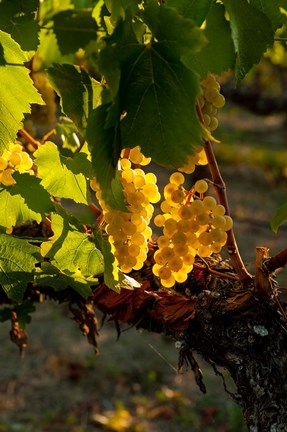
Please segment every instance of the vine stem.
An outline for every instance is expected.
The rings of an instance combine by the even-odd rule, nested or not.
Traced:
[[[276,255],[268,259],[264,262],[264,267],[268,272],[269,274],[272,273],[278,269],[283,267],[286,265],[287,261],[287,248],[285,248]]]
[[[226,215],[230,215],[230,213],[225,184],[221,175],[210,140],[204,140],[206,146],[204,147],[212,180],[214,185],[216,194],[218,198],[219,203],[224,206],[226,211]],[[228,253],[232,261],[235,270],[238,277],[241,282],[247,285],[251,284],[253,279],[251,274],[247,270],[245,266],[239,251],[235,237],[233,229],[227,231],[227,240],[226,245]],[[199,104],[197,104],[196,108],[199,119],[204,126],[204,121],[202,113]]]

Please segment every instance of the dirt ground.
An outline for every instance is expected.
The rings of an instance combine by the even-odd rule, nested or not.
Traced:
[[[84,337],[80,333],[75,323],[69,319],[69,312],[65,306],[59,306],[51,302],[39,305],[28,330],[30,338],[24,357],[20,358],[17,348],[9,340],[9,323],[2,324],[0,335],[1,350],[0,355],[0,432],[96,432],[105,431],[128,432],[241,432],[246,431],[240,410],[224,390],[222,380],[200,359],[208,395],[201,395],[190,370],[178,375],[176,371],[178,353],[174,342],[160,335],[138,332],[134,329],[124,328],[119,341],[113,323],[106,323],[101,331],[100,344],[100,354],[96,356]],[[285,162],[280,156],[278,165],[269,163],[268,155],[287,151],[285,140],[286,136],[285,119],[281,116],[261,118],[228,106],[221,116],[221,126],[218,134],[222,142],[215,147],[226,183],[239,246],[250,271],[254,268],[255,250],[256,245],[270,247],[270,253],[274,254],[286,246],[286,226],[281,227],[277,236],[270,229],[269,222],[277,207],[287,199],[287,183],[284,171]],[[254,148],[261,149],[266,156],[264,160],[252,152]],[[286,272],[279,275],[280,284],[286,286]],[[230,390],[234,390],[227,375],[227,385]]]

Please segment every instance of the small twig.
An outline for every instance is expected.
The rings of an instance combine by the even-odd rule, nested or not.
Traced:
[[[211,142],[209,140],[205,140],[205,150],[209,168],[214,185],[216,194],[218,198],[220,204],[224,206],[226,211],[226,215],[230,215],[229,206],[227,197],[225,184],[222,177],[216,160]],[[239,280],[247,284],[251,284],[252,280],[252,276],[247,270],[240,255],[236,241],[233,229],[227,231],[227,240],[226,244],[227,250],[233,263],[235,270],[239,278]],[[202,124],[204,124],[203,116],[200,108],[198,103],[196,107],[198,116]]]
[[[281,251],[276,255],[275,256],[268,259],[264,262],[264,268],[269,274],[272,273],[278,269],[283,267],[286,265],[287,261],[287,248]]]
[[[19,130],[18,131],[19,135],[20,135],[25,138],[27,142],[28,142],[36,149],[38,149],[40,143],[31,136],[26,130],[22,129],[21,129]]]
[[[201,266],[200,264],[195,263],[193,264],[194,268],[196,268],[201,270],[205,270],[205,269],[210,273],[222,277],[220,278],[225,278],[230,280],[239,281],[239,278],[230,274],[222,272],[212,269],[209,265],[205,266]]]
[[[50,136],[56,132],[54,128],[47,133],[41,138],[41,144],[45,143],[45,142]]]
[[[275,36],[274,41],[287,42],[287,38],[276,37]]]
[[[98,215],[98,217],[102,215],[102,210],[93,203],[90,203],[92,204],[88,204],[90,205],[88,206],[97,217]]]

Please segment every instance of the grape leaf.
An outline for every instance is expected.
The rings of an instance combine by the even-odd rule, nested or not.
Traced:
[[[91,15],[91,11],[89,10],[73,9],[75,10],[69,10],[61,11],[52,17],[53,23],[53,30],[56,36],[60,50],[62,54],[68,54],[72,52],[76,52],[79,48],[85,48],[91,40],[97,40],[98,35],[97,30],[98,30],[96,21]]]
[[[277,4],[272,0],[250,0],[250,5],[256,8],[262,12],[269,18],[273,25],[274,30],[275,30],[283,25],[284,21],[283,15],[281,14],[279,4]]]
[[[26,240],[17,238],[4,234],[0,234],[0,283],[7,295],[12,301],[21,301],[25,292],[28,283],[33,281],[34,275],[35,265],[42,260],[39,252],[39,248],[31,244]]]
[[[0,98],[1,102],[0,125],[0,153],[1,155],[6,147],[7,149],[12,142],[13,144],[18,131],[22,126],[22,121],[24,117],[24,113],[31,113],[30,103],[34,103],[43,104],[42,98],[33,85],[33,82],[29,76],[29,70],[24,67],[24,63],[27,59],[25,53],[21,50],[19,45],[12,39],[10,35],[0,30],[0,42],[3,49],[3,53],[2,60],[6,59],[0,63]]]
[[[236,77],[238,81],[243,78],[253,65],[258,63],[266,49],[273,44],[274,32],[271,21],[269,19],[264,13],[250,5],[247,0],[222,0],[229,14],[233,40],[237,56],[236,61]]]
[[[46,142],[44,145],[40,146],[34,154],[35,158],[35,163],[38,169],[38,176],[42,179],[41,184],[51,195],[60,198],[66,198],[71,199],[78,203],[88,204],[90,200],[88,185],[86,177],[92,178],[91,165],[87,158],[86,154],[82,153],[78,153],[71,159],[61,155],[57,146],[51,142]]]
[[[41,248],[42,255],[51,258],[51,263],[56,266],[59,270],[73,273],[80,272],[84,278],[96,276],[104,272],[103,259],[101,252],[96,248],[94,243],[88,234],[80,232],[71,224],[67,218],[64,219],[61,215],[53,213],[51,218],[52,222],[52,228],[54,235],[49,241],[42,243]]]
[[[111,127],[109,128],[105,126],[108,114],[109,105],[102,105],[90,113],[87,130],[86,137],[92,156],[92,162],[96,177],[101,189],[103,198],[106,204],[113,208],[126,211],[122,189],[122,187],[117,169],[117,164],[120,152],[119,149],[116,154],[116,147],[115,142],[117,134],[115,128]]]
[[[33,58],[34,64],[34,70],[41,70],[45,69],[49,67],[54,63],[63,64],[61,63],[69,64],[73,64],[75,59],[74,53],[62,55],[58,46],[56,35],[52,31],[45,28],[40,30],[39,37],[40,42],[37,51],[37,56]]]
[[[24,2],[20,0],[13,0],[13,3],[9,0],[2,0],[0,3],[0,29],[10,34],[13,39],[18,43],[24,51],[36,50],[38,43],[38,35],[39,25],[35,19],[35,15],[38,5],[38,0],[31,0],[27,2]]]
[[[218,74],[231,68],[234,67],[235,61],[235,52],[229,23],[225,20],[225,10],[223,6],[215,2],[210,8],[206,21],[206,26],[204,30],[204,34],[208,40],[208,44],[198,53],[194,54],[192,57],[186,58],[185,64],[190,68],[199,73],[202,79],[206,76],[208,72]]]
[[[122,143],[123,147],[133,147],[138,144],[145,155],[151,157],[155,163],[173,169],[183,166],[186,162],[188,156],[194,152],[193,144],[201,145],[203,132],[195,112],[195,100],[199,93],[199,83],[196,75],[179,61],[172,59],[160,43],[155,43],[144,46],[139,53],[122,67],[121,97],[121,109],[127,113],[120,125]]]
[[[56,65],[48,69],[49,78],[54,88],[61,98],[61,104],[63,111],[68,117],[72,119],[78,128],[80,133],[84,134],[87,124],[87,120],[90,112],[98,106],[101,100],[101,92],[103,88],[100,83],[88,75],[88,73],[78,67],[71,65]],[[71,98],[71,89],[73,94]]]
[[[61,139],[63,148],[69,149],[70,150],[74,153],[78,151],[81,143],[80,139],[78,135],[78,131],[73,121],[71,120],[67,117],[60,117],[59,120],[56,125],[55,128],[56,133],[60,139]]]
[[[212,0],[166,0],[166,6],[176,8],[180,14],[186,18],[189,18],[195,21],[195,22],[199,27],[203,23],[207,15],[212,2]]]
[[[282,204],[277,210],[276,214],[272,217],[270,224],[271,224],[271,228],[276,234],[281,225],[282,225],[287,222],[287,203]]]
[[[48,262],[44,262],[41,266],[41,271],[36,273],[35,281],[41,285],[45,285],[51,287],[56,291],[61,291],[70,287],[80,294],[85,299],[92,295],[92,291],[91,286],[98,285],[98,279],[94,278],[86,278],[78,271],[73,273],[68,271],[61,271],[55,266]]]
[[[20,174],[16,172],[13,175],[16,181],[16,185],[10,186],[0,189],[0,225],[10,228],[18,223],[34,220],[39,223],[46,217],[45,213],[52,211],[54,207],[49,195],[40,183],[39,179],[28,174]]]
[[[120,111],[127,113],[120,124],[122,146],[131,148],[136,145],[140,145],[144,154],[151,157],[155,163],[170,168],[177,168],[185,164],[189,155],[194,152],[193,144],[201,145],[204,132],[198,120],[195,110],[195,102],[200,90],[198,78],[195,74],[183,64],[182,59],[191,56],[204,45],[205,39],[201,31],[195,25],[192,20],[184,18],[174,9],[162,6],[158,6],[156,2],[150,2],[146,7],[143,18],[152,32],[154,40],[144,45],[126,45],[123,58],[121,60]]]

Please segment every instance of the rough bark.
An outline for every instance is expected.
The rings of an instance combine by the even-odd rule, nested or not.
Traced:
[[[227,369],[234,381],[238,391],[233,397],[242,407],[248,428],[252,432],[282,432],[287,430],[287,411],[286,407],[287,393],[286,375],[287,371],[287,324],[279,311],[276,303],[273,298],[263,299],[255,296],[255,287],[243,288],[241,284],[226,278],[205,273],[201,280],[197,277],[189,280],[184,293],[157,290],[151,282],[145,284],[142,289],[131,291],[123,290],[120,295],[110,292],[103,286],[96,290],[93,301],[99,309],[108,314],[115,320],[125,321],[138,327],[160,332],[164,331],[180,342],[180,364],[189,363],[193,370],[200,388],[204,391],[204,387],[198,366],[195,361],[192,353],[195,351],[201,354],[203,358],[215,367],[219,366]]]

